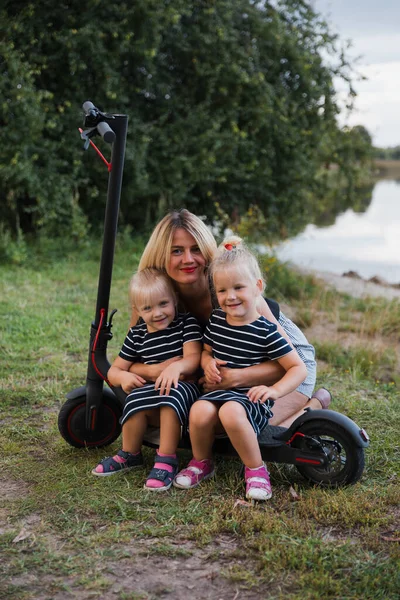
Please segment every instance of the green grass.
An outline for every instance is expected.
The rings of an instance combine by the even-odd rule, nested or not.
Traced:
[[[1,361],[0,384],[2,472],[0,478],[2,499],[0,534],[2,559],[0,569],[0,598],[20,600],[38,598],[108,598],[122,600],[148,600],[175,596],[196,564],[208,577],[196,574],[195,589],[186,589],[193,599],[223,597],[317,599],[397,598],[399,587],[399,417],[398,304],[372,300],[357,300],[325,290],[316,280],[300,281],[299,276],[276,264],[270,288],[280,301],[288,302],[311,335],[318,324],[334,326],[336,339],[313,339],[322,362],[318,382],[333,391],[334,407],[366,428],[371,438],[364,475],[360,483],[345,489],[325,490],[308,486],[298,472],[285,465],[270,464],[274,496],[265,506],[251,507],[235,503],[244,496],[239,460],[217,457],[217,478],[187,493],[177,490],[153,495],[143,490],[144,477],[152,465],[153,451],[145,448],[145,469],[105,480],[92,477],[90,471],[100,458],[117,450],[119,441],[106,449],[80,451],[67,445],[58,433],[57,416],[67,392],[85,382],[89,330],[94,314],[98,269],[98,247],[66,255],[33,253],[30,266],[1,268]],[[116,355],[129,321],[127,286],[140,254],[140,243],[124,241],[117,249],[110,307],[120,309],[114,320],[114,337],[109,346],[110,359]],[[152,582],[146,566],[153,563],[165,571],[164,582]],[[290,485],[297,491],[299,501],[292,501]],[[180,451],[181,463],[188,461],[189,452]],[[180,578],[180,570],[189,569]]]

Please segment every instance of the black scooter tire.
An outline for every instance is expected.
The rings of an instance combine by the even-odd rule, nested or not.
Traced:
[[[58,418],[58,426],[61,436],[72,446],[76,448],[98,448],[106,446],[115,441],[119,436],[121,432],[121,426],[119,422],[122,415],[122,408],[117,399],[114,400],[104,395],[97,419],[97,426],[95,431],[86,430],[86,395],[68,399],[61,408]]]
[[[335,423],[318,419],[305,422],[297,431],[307,436],[315,438],[322,443],[325,449],[328,453],[332,461],[329,466],[323,467],[316,466],[309,464],[297,464],[296,467],[303,477],[312,483],[324,487],[333,487],[344,486],[356,483],[361,478],[365,464],[364,449],[358,446],[344,428]],[[301,447],[310,448],[309,443],[310,442],[298,436],[296,443]]]

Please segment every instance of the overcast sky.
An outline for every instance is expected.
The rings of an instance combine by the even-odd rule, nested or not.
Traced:
[[[360,124],[365,126],[372,136],[374,145],[381,147],[400,145],[400,0],[313,0],[312,3],[316,11],[322,14],[331,26],[331,31],[339,34],[342,40],[352,40],[353,46],[349,53],[350,56],[361,56],[357,69],[367,77],[367,81],[356,83],[355,88],[358,94],[356,101],[356,111],[346,122],[350,125]]]

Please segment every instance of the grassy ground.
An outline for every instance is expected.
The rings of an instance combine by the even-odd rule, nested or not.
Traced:
[[[399,582],[399,380],[400,303],[380,300],[357,300],[328,291],[312,278],[300,278],[272,260],[266,262],[270,283],[270,294],[281,302],[316,345],[320,360],[319,383],[333,391],[335,407],[366,428],[373,442],[367,452],[367,465],[361,482],[347,489],[327,490],[309,487],[297,472],[286,466],[271,465],[274,496],[264,507],[251,507],[236,501],[244,499],[239,460],[218,458],[217,479],[189,492],[174,489],[166,494],[152,495],[142,489],[146,471],[141,470],[104,481],[93,477],[89,472],[99,459],[117,449],[118,442],[104,450],[77,450],[67,445],[57,431],[57,415],[68,391],[84,384],[90,323],[94,315],[98,267],[96,248],[48,260],[33,255],[30,267],[3,267],[1,271],[1,446],[3,465],[0,480],[0,524],[2,560],[0,568],[0,598],[23,600],[35,598],[43,600],[104,598],[127,600],[231,598],[356,599],[398,598]],[[117,251],[110,308],[118,307],[109,354],[113,359],[123,338],[128,321],[127,284],[141,249],[131,244]],[[145,449],[146,470],[152,466],[153,450]],[[188,453],[180,452],[182,464],[189,458]]]

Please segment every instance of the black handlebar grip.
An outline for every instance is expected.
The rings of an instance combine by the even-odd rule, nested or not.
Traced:
[[[98,111],[94,105],[91,101],[85,101],[82,106],[83,110],[87,116],[92,110]]]
[[[115,140],[115,133],[109,125],[104,121],[101,122],[97,124],[97,129],[99,133],[102,137],[105,142],[110,144],[114,142]]]

